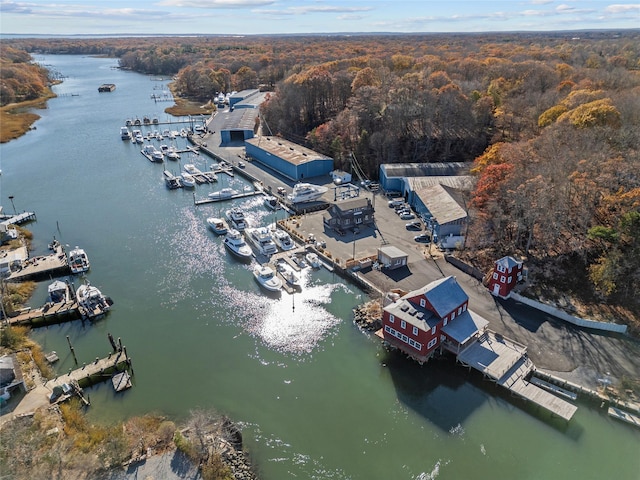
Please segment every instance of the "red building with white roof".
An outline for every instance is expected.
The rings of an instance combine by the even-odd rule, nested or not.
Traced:
[[[488,283],[488,287],[491,293],[495,296],[499,296],[503,298],[507,297],[518,282],[522,280],[523,270],[523,263],[510,256],[506,256],[494,262],[494,267]]]
[[[430,283],[420,289],[412,291],[384,307],[382,336],[389,345],[397,348],[421,363],[427,361],[440,346],[457,353],[468,344],[473,342],[480,331],[484,329],[489,322],[468,310],[468,297],[452,275]]]

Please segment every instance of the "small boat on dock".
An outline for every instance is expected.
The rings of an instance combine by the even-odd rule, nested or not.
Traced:
[[[243,210],[239,207],[233,207],[232,209],[228,210],[225,214],[231,225],[235,229],[239,231],[244,231],[247,226],[247,222],[246,217]]]
[[[322,265],[322,264],[318,256],[315,252],[308,252],[305,256],[305,258],[307,262],[311,267],[315,269],[319,269]]]
[[[162,163],[164,160],[164,156],[161,151],[151,144],[146,144],[141,151],[141,152],[149,161],[157,163]]]
[[[277,210],[277,209],[281,208],[281,206],[277,198],[273,196],[266,196],[264,200],[264,204],[269,208],[273,210]]]
[[[237,230],[230,228],[226,234],[223,242],[226,248],[233,254],[238,258],[245,261],[251,259],[253,255],[252,251],[245,241],[241,233]]]
[[[328,191],[328,187],[306,183],[299,183],[294,186],[292,193],[286,196],[288,200],[291,204],[312,202],[318,200],[324,193]]]
[[[166,153],[165,154],[167,158],[167,159],[176,161],[180,159],[181,158],[175,146],[169,146]]]
[[[280,292],[283,284],[281,279],[276,276],[274,270],[267,265],[256,265],[253,271],[254,277],[261,287],[265,290],[272,293]]]
[[[169,171],[164,169],[163,174],[164,178],[167,188],[171,189],[175,189],[180,188],[184,185],[182,185],[181,177],[176,176]]]
[[[104,315],[109,310],[112,303],[97,287],[91,285],[88,281],[87,283],[79,286],[76,292],[76,296],[79,308],[82,318],[87,319],[96,319]]]
[[[72,274],[79,274],[88,271],[90,267],[90,263],[87,255],[85,251],[77,246],[69,252],[69,257],[68,261],[70,269]]]
[[[71,295],[69,286],[67,283],[60,280],[56,280],[48,286],[48,302],[52,304],[61,303],[65,303],[71,300]]]
[[[227,233],[229,229],[227,224],[223,218],[214,217],[210,217],[206,220],[209,227],[212,231],[218,235],[223,235]]]
[[[281,258],[276,265],[277,270],[287,283],[291,286],[295,288],[301,288],[301,283],[300,278],[294,269],[286,260]]]

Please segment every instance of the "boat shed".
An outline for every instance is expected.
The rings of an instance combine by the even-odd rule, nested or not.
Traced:
[[[404,252],[398,248],[390,245],[386,245],[378,248],[378,262],[388,269],[391,270],[402,267],[407,265],[408,258],[408,254]]]
[[[233,142],[241,142],[253,138],[255,129],[257,125],[257,118],[259,114],[257,109],[237,109],[237,110],[218,113],[222,118],[222,124],[220,132],[222,145],[227,145]]]
[[[243,90],[234,94],[229,97],[229,108],[233,110],[235,106],[241,102],[246,101],[252,97],[256,96],[260,93],[259,89],[246,89],[248,90]]]
[[[263,136],[251,138],[245,141],[246,154],[254,160],[271,168],[286,177],[296,182],[315,177],[327,175],[333,170],[333,159],[300,145],[278,137]]]
[[[432,231],[439,237],[454,236],[461,236],[468,221],[468,217],[461,191],[440,184],[436,184],[416,191],[414,201],[412,204],[418,214],[427,219]]]
[[[468,174],[471,167],[471,163],[461,162],[447,162],[445,163],[411,163],[389,164],[381,164],[379,171],[379,182],[382,189],[386,191],[397,191],[405,194],[410,191],[410,186],[407,179],[419,177],[454,177]]]

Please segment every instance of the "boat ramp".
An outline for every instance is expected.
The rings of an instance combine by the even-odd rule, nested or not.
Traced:
[[[533,363],[528,357],[526,346],[506,338],[488,329],[479,339],[457,355],[457,361],[470,368],[480,371],[483,375],[522,399],[532,402],[553,414],[567,421],[571,419],[577,410],[576,406],[542,388],[526,378],[536,369]]]

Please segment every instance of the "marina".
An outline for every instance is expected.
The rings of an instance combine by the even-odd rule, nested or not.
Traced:
[[[195,407],[213,408],[243,422],[243,437],[265,480],[287,478],[477,478],[525,478],[533,472],[544,479],[607,478],[613,471],[621,478],[633,478],[638,469],[636,428],[608,417],[605,409],[579,407],[570,423],[547,415],[542,409],[521,409],[519,401],[496,391],[492,384],[445,360],[421,367],[387,350],[354,327],[352,309],[368,299],[366,292],[338,275],[323,268],[306,272],[308,284],[294,294],[273,298],[260,292],[251,277],[250,266],[227,254],[221,240],[206,229],[206,218],[220,215],[220,207],[242,206],[256,225],[268,225],[275,213],[266,209],[258,195],[194,207],[191,192],[166,190],[159,170],[140,161],[139,146],[118,140],[117,131],[128,112],[152,112],[148,77],[118,70],[113,72],[118,94],[108,97],[110,109],[97,116],[91,100],[105,70],[93,66],[114,64],[113,58],[45,57],[74,79],[90,74],[85,91],[72,102],[57,98],[41,114],[37,131],[2,147],[3,187],[20,192],[16,203],[38,212],[38,221],[32,225],[36,252],[46,250],[46,241],[54,232],[64,244],[81,245],[91,254],[90,281],[118,300],[118,306],[96,328],[77,322],[33,330],[32,336],[47,351],[57,350],[60,358],[54,368],[59,375],[78,367],[65,349],[65,335],[70,335],[77,352],[84,352],[88,359],[105,356],[104,329],[126,332],[127,344],[135,354],[136,387],[115,397],[108,373],[100,377],[107,383],[84,390],[91,398],[88,420],[106,424],[152,411],[179,418]],[[544,318],[530,317],[531,335],[548,335],[556,326]],[[365,241],[358,236],[354,255],[346,237],[336,237],[350,257],[364,255]],[[347,257],[329,243],[330,257],[320,257],[327,265]],[[57,196],[32,179],[56,178]],[[79,135],[87,138],[94,154],[88,156],[77,148]],[[306,239],[310,223],[305,216],[293,231]],[[61,170],[86,173],[80,189],[76,177],[59,175]],[[47,286],[41,284],[33,298],[41,302]],[[180,379],[179,394],[168,388],[171,379]],[[63,84],[52,87],[58,94],[70,89]],[[96,135],[108,123],[111,135]],[[59,162],[50,162],[52,150],[59,152]],[[241,185],[243,177],[237,172],[233,189]],[[208,193],[207,186],[195,192],[198,199]],[[390,277],[383,277],[381,285],[395,285]],[[331,411],[332,415],[308,415],[312,412]],[[410,280],[418,270],[412,263]]]

